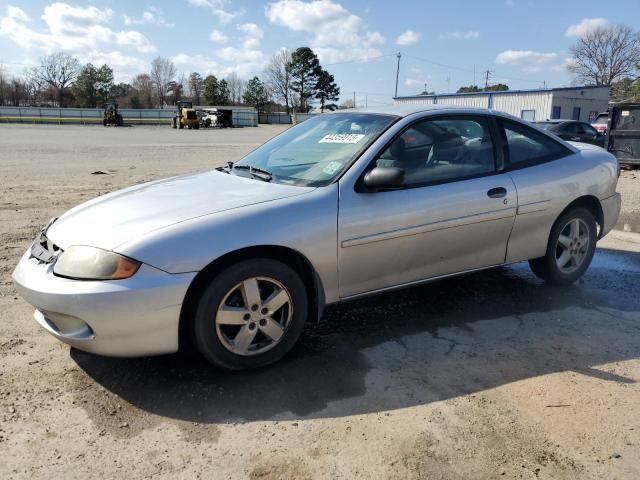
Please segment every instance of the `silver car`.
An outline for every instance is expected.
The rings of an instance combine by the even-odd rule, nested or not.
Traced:
[[[618,167],[615,157],[596,146],[571,144],[508,115],[488,110],[434,107],[355,111],[319,115],[282,133],[237,162],[212,171],[153,182],[108,194],[73,208],[43,229],[12,275],[19,293],[36,308],[35,318],[48,333],[80,350],[114,356],[140,356],[176,352],[180,347],[198,349],[213,365],[228,369],[254,368],[277,361],[293,347],[307,322],[317,320],[326,305],[446,277],[528,260],[534,273],[549,283],[567,284],[582,276],[592,260],[597,240],[609,232],[618,218],[621,200],[616,191]]]

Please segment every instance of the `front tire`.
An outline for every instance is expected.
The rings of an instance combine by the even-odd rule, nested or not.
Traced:
[[[528,261],[534,274],[551,284],[560,285],[573,283],[585,273],[591,262],[595,252],[597,237],[597,226],[594,217],[590,211],[584,208],[574,208],[563,214],[555,223],[551,232],[545,256],[540,258]]]
[[[229,267],[214,277],[202,292],[193,318],[192,331],[194,343],[203,356],[215,366],[229,370],[241,370],[261,367],[278,361],[292,349],[302,333],[308,312],[308,301],[306,289],[299,275],[288,265],[272,259],[257,258],[243,261]]]

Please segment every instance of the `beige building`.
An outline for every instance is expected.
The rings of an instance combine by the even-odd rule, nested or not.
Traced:
[[[532,90],[523,90],[454,94],[424,95],[406,96],[393,98],[397,104],[408,105],[433,104],[453,106],[464,106],[486,108],[505,112],[529,121],[537,121],[551,119],[570,119],[588,122],[592,121],[598,113],[606,111],[608,107],[610,87],[574,87]]]

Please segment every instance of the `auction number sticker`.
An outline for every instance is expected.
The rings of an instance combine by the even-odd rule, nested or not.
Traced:
[[[323,137],[318,143],[327,143],[350,144],[356,144],[360,142],[365,136],[364,134],[328,134]]]

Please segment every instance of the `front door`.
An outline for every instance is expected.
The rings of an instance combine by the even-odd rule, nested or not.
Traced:
[[[438,117],[420,121],[407,128],[378,157],[371,166],[400,168],[405,171],[405,187],[384,191],[366,192],[345,183],[340,185],[338,229],[338,251],[340,294],[343,298],[440,276],[504,263],[508,236],[511,230],[517,205],[516,190],[509,175],[497,173],[493,144],[486,119],[481,116],[468,116]]]

